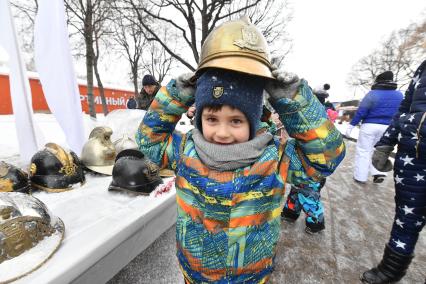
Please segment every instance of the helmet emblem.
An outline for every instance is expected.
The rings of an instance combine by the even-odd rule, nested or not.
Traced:
[[[0,179],[0,192],[12,192],[13,190],[13,182],[9,179]]]
[[[242,28],[242,39],[239,39],[235,40],[233,44],[243,49],[248,49],[259,52],[263,53],[265,52],[259,43],[259,38],[254,27],[246,26]]]
[[[59,172],[62,173],[63,173],[67,176],[71,176],[75,174],[77,167],[74,163],[66,165],[65,165],[61,168]]]
[[[152,179],[158,176],[159,172],[159,167],[155,164],[152,162],[147,162],[148,172],[148,178],[151,179]]]
[[[217,99],[221,97],[223,95],[224,91],[224,87],[220,86],[216,86],[215,88],[214,86],[213,93],[213,97]]]
[[[30,166],[29,173],[30,171],[30,176],[34,176],[37,170],[37,167],[35,163],[32,163]]]

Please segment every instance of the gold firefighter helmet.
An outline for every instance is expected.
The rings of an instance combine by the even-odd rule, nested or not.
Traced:
[[[103,127],[95,127],[91,132],[89,136],[89,140],[85,144],[82,149],[81,160],[85,166],[87,168],[95,172],[107,175],[112,175],[112,171],[116,155],[116,151],[114,146],[111,140],[111,136],[113,132],[111,128],[105,126]]]
[[[15,192],[0,192],[0,283],[7,283],[18,279],[37,269],[45,263],[56,251],[59,247],[64,237],[65,228],[61,219],[51,214],[43,202],[36,198],[27,194]]]
[[[271,69],[270,56],[267,42],[263,35],[256,26],[251,23],[247,16],[240,18],[241,19],[226,22],[217,27],[209,34],[205,40],[201,50],[200,62],[197,70],[197,74],[204,69],[210,67],[221,68],[245,73],[258,76],[270,78],[274,78],[271,73]]]

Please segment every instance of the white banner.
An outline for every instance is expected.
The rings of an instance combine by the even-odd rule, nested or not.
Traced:
[[[38,0],[38,12],[36,17],[34,34],[35,54],[35,62],[44,94],[50,110],[57,120],[64,132],[67,140],[68,146],[75,152],[80,155],[85,139],[81,103],[69,43],[69,37],[66,22],[64,0]]]
[[[28,164],[35,153],[41,145],[37,144],[37,138],[35,131],[29,82],[24,64],[22,60],[17,38],[8,0],[0,0],[0,45],[5,49],[9,56],[9,60],[8,64],[10,70],[9,74],[10,90],[14,115],[20,154],[21,159],[23,163]]]

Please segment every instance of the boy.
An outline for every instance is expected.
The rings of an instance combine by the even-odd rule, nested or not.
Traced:
[[[280,230],[280,217],[285,182],[296,184],[308,184],[332,173],[344,156],[344,146],[340,134],[327,119],[324,109],[313,96],[306,82],[295,77],[288,77],[276,70],[271,73],[267,59],[266,42],[259,31],[245,19],[225,23],[212,32],[203,44],[196,88],[190,83],[191,75],[183,75],[161,88],[144,118],[137,135],[140,150],[161,167],[168,167],[176,171],[176,194],[178,213],[176,226],[177,256],[186,283],[266,283],[273,270],[273,260]],[[255,136],[262,111],[262,95],[264,88],[270,95],[272,104],[292,138],[282,145],[269,132]],[[195,98],[196,107],[195,122],[196,128],[184,135],[173,132],[176,123],[193,103]],[[264,77],[275,77],[275,81]]]

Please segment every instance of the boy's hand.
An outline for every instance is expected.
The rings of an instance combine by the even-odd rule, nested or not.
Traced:
[[[385,146],[379,146],[375,147],[375,150],[372,157],[372,163],[375,168],[380,171],[385,172],[391,171],[393,167],[391,162],[389,159],[390,154],[394,148],[391,146],[383,145]]]
[[[266,84],[265,89],[274,100],[277,100],[281,98],[285,98],[292,99],[296,93],[298,87],[300,83],[300,80],[296,74],[283,71],[284,70],[272,70],[272,74],[277,80],[269,80]]]
[[[195,93],[195,88],[196,84],[195,73],[184,73],[179,76],[176,80],[176,86],[179,90],[181,94],[187,96],[191,96],[193,97]]]

